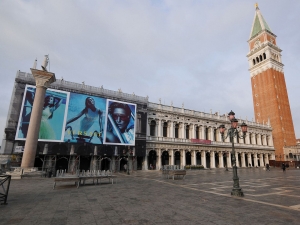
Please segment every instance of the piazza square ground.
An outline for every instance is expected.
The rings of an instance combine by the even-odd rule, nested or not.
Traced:
[[[290,168],[285,172],[277,168],[271,168],[271,171],[266,171],[262,168],[245,168],[237,170],[240,181],[240,185],[244,193],[245,197],[232,197],[230,193],[233,185],[232,170],[218,169],[192,171],[188,170],[185,179],[167,179],[163,177],[160,171],[138,171],[127,175],[123,173],[117,173],[117,183],[111,184],[104,182],[97,185],[87,182],[85,186],[81,186],[77,189],[74,183],[58,183],[53,191],[53,178],[27,178],[11,181],[7,205],[0,205],[0,224],[51,224],[55,225],[66,224],[99,224],[103,225],[114,224],[234,224],[300,224],[300,170]]]

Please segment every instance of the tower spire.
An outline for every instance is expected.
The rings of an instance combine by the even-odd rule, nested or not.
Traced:
[[[256,36],[263,31],[266,31],[271,33],[272,35],[273,33],[269,26],[266,22],[261,13],[257,3],[255,5],[255,14],[254,19],[252,24],[252,28],[250,34],[250,38],[248,39],[251,39]]]

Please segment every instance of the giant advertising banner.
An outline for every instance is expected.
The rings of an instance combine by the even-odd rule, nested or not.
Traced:
[[[136,105],[131,103],[112,100],[95,96],[62,91],[51,89],[47,89],[44,103],[39,136],[39,141],[59,142],[78,143],[106,144],[111,145],[135,145],[135,127]],[[26,140],[27,134],[35,93],[36,88],[30,85],[26,85],[16,136],[16,140]]]
[[[105,123],[106,99],[94,96],[90,96],[82,94],[70,93],[70,98],[69,102],[67,119],[65,129],[65,134],[64,141],[67,142],[78,143],[82,143],[87,142],[95,144],[103,144],[103,128]]]
[[[107,102],[105,131],[104,136],[104,144],[123,145],[135,145],[135,126],[136,104],[129,103],[117,101],[108,99]]]
[[[68,92],[60,91],[51,89],[47,89],[45,96],[39,133],[39,141],[47,141],[52,142],[63,141],[64,133],[64,127],[66,116],[69,94]],[[18,126],[16,134],[16,140],[26,140],[27,135],[34,98],[35,97],[36,87],[27,84],[24,93],[23,102],[19,118]]]

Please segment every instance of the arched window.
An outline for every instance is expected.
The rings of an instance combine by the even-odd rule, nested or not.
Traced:
[[[188,124],[186,127],[185,133],[186,131],[186,139],[189,139],[189,130],[190,128]]]
[[[155,136],[155,133],[156,123],[153,119],[150,124],[150,136]]]
[[[163,127],[163,137],[167,137],[167,129],[168,125],[167,122],[164,122]]]
[[[260,55],[259,59],[260,57],[260,61],[264,60],[262,59],[262,55]]]
[[[256,57],[256,62],[259,63],[259,59],[260,58]]]
[[[199,139],[199,127],[196,127],[196,139]]]
[[[175,138],[179,138],[179,126],[177,123],[175,126]]]
[[[205,129],[205,140],[208,140],[209,132],[209,128],[207,126]]]
[[[253,65],[257,64],[256,63],[254,58],[253,61]]]
[[[263,53],[263,59],[266,59],[266,55],[267,54]]]

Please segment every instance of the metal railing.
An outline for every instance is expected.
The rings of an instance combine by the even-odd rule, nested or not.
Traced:
[[[1,205],[7,205],[7,200],[10,184],[11,179],[11,175],[0,175],[0,199]],[[3,194],[2,192],[3,190]]]

